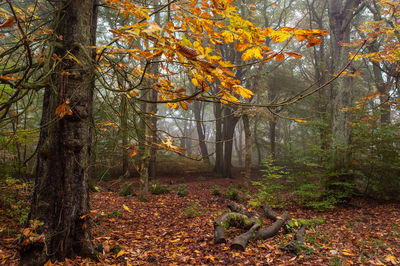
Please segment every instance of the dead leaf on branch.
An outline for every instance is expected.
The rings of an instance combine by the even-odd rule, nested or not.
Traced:
[[[66,115],[72,115],[72,111],[70,107],[69,108],[69,104],[70,102],[68,98],[66,101],[57,107],[55,111],[55,115],[58,115],[60,118],[61,119]]]
[[[9,28],[13,27],[14,23],[14,17],[9,17],[4,23],[0,24],[0,28]]]

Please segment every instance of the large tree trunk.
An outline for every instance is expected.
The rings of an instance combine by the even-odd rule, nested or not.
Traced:
[[[352,90],[352,77],[345,77],[341,79],[341,85],[336,85],[334,88],[333,99],[333,114],[332,118],[333,124],[333,141],[333,156],[332,165],[334,169],[338,170],[345,169],[349,167],[351,153],[349,147],[351,136],[351,127],[348,122],[350,122],[350,112],[343,111],[343,108],[347,108],[351,107],[353,95]],[[329,5],[329,16],[331,32],[331,37],[333,53],[332,67],[343,67],[348,60],[349,47],[342,46],[341,43],[350,43],[350,37],[351,21],[356,14],[358,6],[360,5],[360,0],[330,0]],[[332,73],[335,72],[339,69],[333,69]]]
[[[45,91],[36,171],[35,178],[35,188],[28,220],[41,222],[40,226],[34,231],[39,234],[43,234],[44,238],[33,241],[25,240],[21,250],[21,265],[41,265],[49,259],[62,259],[75,256],[90,256],[94,250],[91,241],[90,225],[88,219],[85,215],[89,212],[89,192],[88,187],[91,146],[91,125],[93,93],[93,81],[94,77],[91,67],[92,62],[87,47],[93,44],[94,32],[96,28],[96,0],[70,0],[56,2],[57,16],[54,21],[56,35],[63,36],[53,51],[58,57],[64,59],[57,66],[52,77],[52,82]],[[68,104],[72,111],[71,115],[66,114],[62,117],[55,114],[57,107],[63,104],[66,109]],[[68,53],[73,54],[77,61],[69,57]]]

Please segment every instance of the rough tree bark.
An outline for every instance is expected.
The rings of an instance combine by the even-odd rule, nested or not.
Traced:
[[[63,59],[56,67],[52,76],[52,82],[45,90],[35,179],[35,185],[31,208],[28,220],[36,220],[42,222],[35,232],[44,236],[36,242],[24,241],[20,252],[22,265],[41,265],[49,259],[56,260],[62,260],[67,257],[82,256],[91,256],[93,249],[91,241],[90,223],[85,215],[89,213],[89,188],[88,184],[91,147],[91,125],[94,77],[91,66],[91,54],[87,47],[94,44],[97,16],[97,0],[67,0],[54,2],[56,8],[56,16],[54,20],[54,33],[62,37],[54,46],[54,54]],[[67,103],[73,114],[61,117],[55,114],[56,108],[63,104],[67,108]],[[73,54],[77,61],[69,57],[68,53]]]
[[[337,85],[332,89],[333,93],[333,105],[332,116],[331,118],[333,122],[332,139],[333,152],[332,163],[333,168],[339,170],[348,168],[351,154],[348,147],[351,140],[351,127],[348,122],[350,121],[350,112],[345,112],[341,109],[351,107],[353,98],[352,87],[352,77],[343,77],[341,85]],[[332,67],[334,68],[343,66],[348,60],[349,47],[342,46],[341,43],[350,43],[351,21],[360,10],[358,8],[361,2],[360,0],[329,0],[329,21],[331,30],[332,54]],[[331,69],[332,73],[339,69]]]

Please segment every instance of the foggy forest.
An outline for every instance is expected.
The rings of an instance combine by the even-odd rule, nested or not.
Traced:
[[[368,265],[400,265],[400,2],[394,0],[22,0],[2,0],[0,7],[0,265]]]

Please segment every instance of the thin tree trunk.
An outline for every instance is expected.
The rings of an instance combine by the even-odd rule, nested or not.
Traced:
[[[215,140],[216,144],[215,145],[215,156],[216,158],[214,171],[218,174],[222,174],[223,170],[223,143],[222,122],[222,108],[221,103],[215,103],[214,105],[215,109],[214,110],[216,122],[216,129]]]
[[[247,114],[243,114],[242,117],[243,121],[243,125],[245,133],[245,178],[247,182],[249,182],[251,175],[251,163],[252,159],[251,154],[251,134],[249,118]]]
[[[193,111],[195,117],[196,123],[196,127],[199,141],[199,145],[202,156],[202,159],[207,162],[208,165],[210,165],[210,160],[208,154],[208,150],[207,146],[205,142],[205,135],[201,114],[201,104],[198,102],[194,102],[194,106]]]
[[[44,96],[40,138],[39,142],[34,194],[28,220],[39,225],[34,231],[43,236],[24,244],[21,249],[21,265],[41,265],[49,259],[56,259],[60,260],[77,255],[87,257],[93,253],[89,219],[86,215],[89,211],[89,188],[88,184],[91,147],[91,127],[94,77],[91,67],[91,59],[86,55],[92,53],[86,48],[94,43],[97,17],[97,0],[70,0],[56,2],[57,16],[54,20],[54,33],[63,37],[53,51],[59,58],[63,58],[62,63],[58,64],[52,77],[52,83],[46,88]],[[61,117],[60,112],[56,115],[56,108],[63,104],[65,108],[70,107],[72,114]],[[72,53],[77,60],[67,57],[68,53]]]
[[[237,132],[238,132],[238,138],[235,139],[235,146],[237,153],[239,165],[241,168],[243,165],[243,131],[239,124]]]
[[[260,166],[261,164],[262,159],[261,154],[261,150],[260,145],[258,141],[258,137],[257,130],[258,123],[256,121],[254,124],[254,142],[256,147],[257,153],[257,166]]]
[[[239,117],[233,116],[233,112],[230,107],[225,106],[224,111],[225,109],[224,116],[225,114],[224,123],[224,151],[223,172],[223,177],[228,178],[232,178],[232,158],[233,142],[234,130],[237,123],[239,119]]]
[[[274,161],[276,160],[276,121],[275,119],[277,118],[272,118],[275,120],[269,120],[269,130],[270,148],[270,152],[271,156]]]
[[[127,120],[127,100],[125,95],[121,95],[120,114],[120,126],[122,142],[122,171],[122,175],[125,177],[129,177],[129,154],[127,149],[128,143],[128,130],[127,125],[128,127]]]

